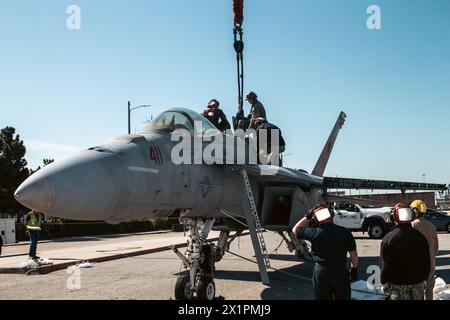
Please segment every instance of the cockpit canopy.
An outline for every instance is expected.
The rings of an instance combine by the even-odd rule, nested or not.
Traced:
[[[174,108],[176,109],[171,109],[164,112],[159,115],[142,129],[140,133],[161,132],[171,133],[176,130],[181,129],[187,130],[190,134],[194,135],[194,126],[196,126],[197,132],[203,135],[210,135],[214,133],[217,134],[218,130],[211,122],[201,115],[191,110],[184,108]]]

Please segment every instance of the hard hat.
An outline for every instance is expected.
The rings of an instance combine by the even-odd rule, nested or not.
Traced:
[[[411,223],[414,219],[414,214],[410,206],[400,203],[395,206],[395,219],[397,224]]]
[[[257,94],[255,92],[251,91],[247,94],[247,95],[245,100],[248,101],[249,99],[254,100],[258,98]]]
[[[416,200],[411,203],[410,208],[413,209],[417,210],[419,213],[424,214],[426,213],[427,209],[426,204],[421,200]]]
[[[220,105],[220,102],[218,100],[214,99],[213,99],[209,101],[208,104],[208,108],[216,107],[217,109]]]
[[[329,207],[326,205],[321,205],[314,209],[314,216],[318,223],[321,224],[331,221],[333,217]]]

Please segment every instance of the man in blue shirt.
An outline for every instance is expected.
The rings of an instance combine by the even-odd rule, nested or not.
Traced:
[[[351,288],[350,283],[357,280],[358,257],[356,243],[350,231],[333,223],[333,215],[331,209],[325,205],[321,205],[312,210],[293,228],[293,232],[298,238],[310,241],[312,245],[312,253],[315,264],[313,276],[313,283],[315,294],[317,300],[351,300]],[[346,267],[347,253],[350,253],[352,267],[350,274]]]

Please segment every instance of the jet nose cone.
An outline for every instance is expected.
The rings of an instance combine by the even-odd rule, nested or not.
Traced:
[[[44,212],[52,207],[54,203],[55,199],[55,189],[53,183],[48,178],[42,177],[36,173],[20,185],[16,191],[14,195],[17,201],[29,208],[36,210],[40,212]]]
[[[106,220],[115,215],[120,208],[120,204],[126,191],[127,175],[123,161],[119,156],[111,152],[102,152],[86,150],[78,154],[51,164],[41,169],[25,181],[15,192],[16,199],[25,206],[48,215],[66,219],[88,221],[101,221]]]

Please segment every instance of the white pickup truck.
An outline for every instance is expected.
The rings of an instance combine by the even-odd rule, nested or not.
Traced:
[[[389,215],[391,209],[390,207],[374,208],[364,208],[357,204],[339,203],[334,203],[333,207],[335,215],[333,220],[335,224],[346,228],[352,231],[359,231],[368,232],[371,239],[380,239],[393,227],[392,223],[388,222],[387,218]]]

